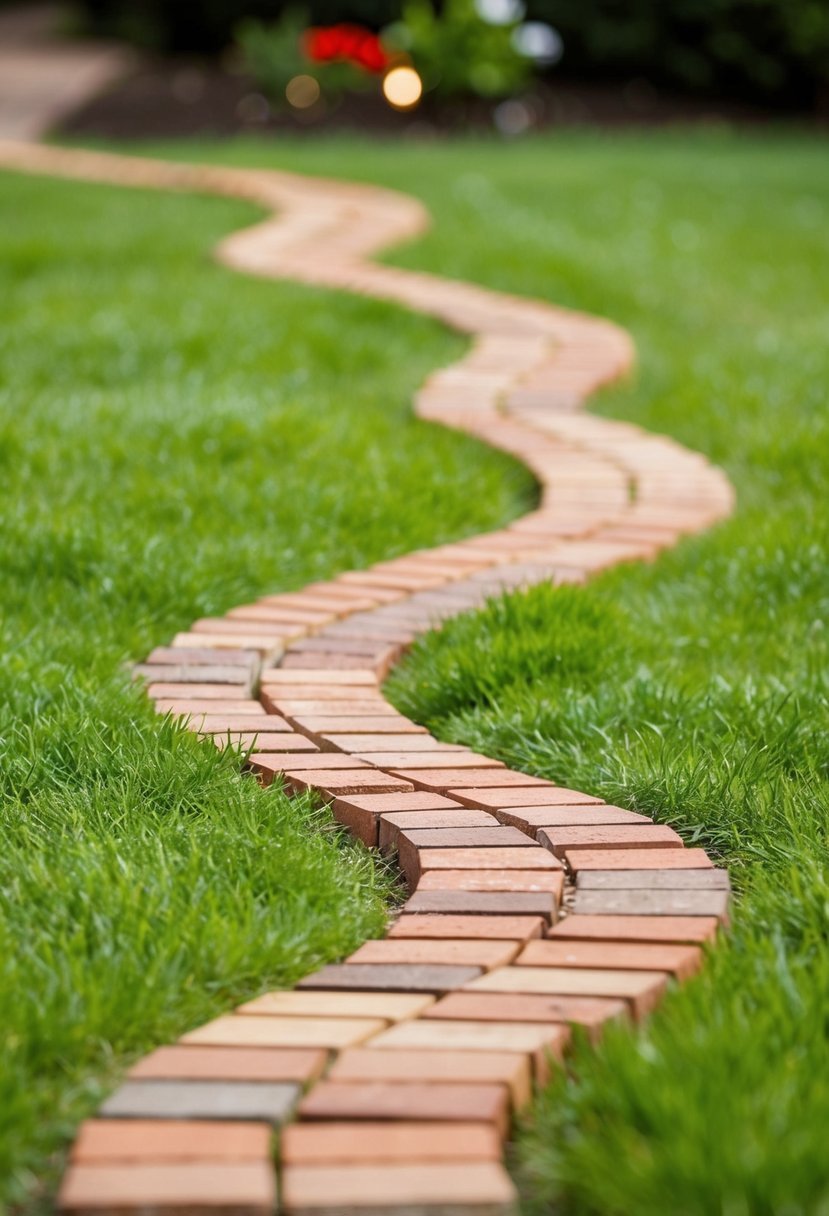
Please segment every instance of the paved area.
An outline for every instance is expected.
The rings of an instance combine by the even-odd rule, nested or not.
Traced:
[[[465,357],[430,376],[414,401],[419,416],[468,432],[526,462],[542,488],[538,509],[502,530],[386,562],[198,621],[136,668],[159,712],[177,715],[207,740],[250,747],[247,769],[263,784],[280,780],[288,791],[314,790],[331,804],[336,818],[369,846],[396,854],[411,894],[385,937],[303,979],[293,991],[269,992],[141,1059],[78,1137],[59,1200],[63,1212],[272,1212],[276,1206],[293,1216],[371,1213],[506,1216],[518,1202],[502,1157],[512,1118],[567,1049],[572,1025],[596,1038],[608,1020],[646,1017],[670,986],[692,976],[728,914],[729,882],[701,848],[685,847],[676,832],[593,795],[521,773],[461,746],[442,744],[384,700],[381,681],[417,635],[511,587],[579,581],[620,562],[644,560],[730,514],[734,495],[723,473],[672,440],[578,411],[588,394],[629,370],[634,356],[628,335],[608,321],[461,283],[374,264],[370,254],[424,229],[428,218],[419,203],[390,191],[261,171],[195,167],[9,143],[0,145],[0,166],[122,184],[214,192],[256,200],[274,215],[222,241],[217,257],[238,271],[360,291],[434,315],[472,339]],[[270,1156],[271,1128],[280,1127],[279,1189]]]
[[[67,40],[60,37],[60,9],[47,5],[0,11],[0,139],[34,140],[45,135],[66,115],[103,89],[130,68],[134,58],[121,47],[83,41]]]

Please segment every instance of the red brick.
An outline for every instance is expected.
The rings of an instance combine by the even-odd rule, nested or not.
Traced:
[[[459,809],[460,805],[438,795],[414,791],[406,793],[357,795],[352,797],[337,797],[332,808],[336,819],[369,847],[377,847],[380,815],[387,810],[427,807],[436,810],[443,806]]]
[[[396,657],[396,649],[387,647],[383,652],[370,656],[327,652],[309,653],[299,653],[288,651],[282,660],[281,669],[291,671],[371,669],[380,679],[386,677]]]
[[[331,1122],[287,1125],[280,1133],[280,1154],[283,1167],[294,1165],[356,1164],[376,1162],[500,1161],[502,1145],[495,1129],[484,1123],[404,1122]],[[443,1075],[453,1079],[451,1064],[457,1060],[471,1059],[471,1054],[447,1057],[449,1053],[422,1053],[402,1053],[401,1074],[405,1077],[405,1057],[415,1056],[424,1062],[422,1075],[430,1080],[427,1060],[433,1056],[446,1065]],[[392,1053],[359,1052],[366,1062],[365,1076],[374,1076],[369,1064],[394,1064]],[[344,1065],[355,1053],[349,1052],[339,1056],[338,1065]],[[504,1075],[509,1075],[510,1064],[504,1063]],[[384,1070],[375,1069],[377,1076],[384,1077]],[[517,1057],[501,1057],[513,1063]],[[475,1053],[485,1061],[484,1053]],[[494,1064],[488,1071],[497,1072]]]
[[[229,732],[253,732],[284,733],[296,737],[296,733],[283,717],[274,714],[264,715],[260,706],[259,712],[246,717],[242,715],[205,715],[187,724],[189,728],[203,734],[219,734],[224,735]]]
[[[297,624],[319,626],[324,625],[336,618],[333,611],[316,611],[298,608],[281,608],[273,604],[264,604],[260,603],[234,608],[227,613],[225,619],[232,621],[246,621],[292,625]]]
[[[175,717],[190,718],[200,718],[206,715],[216,715],[220,714],[246,716],[252,714],[265,716],[265,711],[261,704],[255,701],[226,699],[220,700],[199,699],[195,700],[165,700],[155,701],[155,711],[160,714],[170,714]]]
[[[504,1023],[523,1022],[579,1025],[589,1032],[593,1039],[597,1038],[605,1022],[629,1016],[629,1010],[624,1000],[613,998],[596,998],[572,996],[549,996],[537,994],[492,993],[460,991],[448,994],[431,1006],[423,1017],[443,1021],[467,1021]]]
[[[559,902],[563,892],[564,876],[562,871],[520,870],[501,871],[497,870],[432,870],[422,874],[418,881],[418,891],[446,890],[535,892],[540,891],[551,892]]]
[[[529,870],[562,871],[562,863],[551,854],[537,847],[531,848],[525,846],[520,848],[507,847],[435,848],[424,850],[420,859],[421,871],[438,870]]]
[[[401,915],[387,931],[390,939],[407,938],[422,940],[450,938],[464,938],[472,940],[529,940],[541,937],[546,923],[539,916],[431,915]]]
[[[226,665],[249,669],[254,669],[258,664],[260,656],[253,650],[230,651],[226,649],[210,647],[155,647],[145,661],[149,664],[162,665],[174,665],[183,664],[197,666]]]
[[[729,893],[724,890],[660,889],[610,890],[577,890],[572,905],[572,911],[577,914],[622,916],[626,915],[682,917],[690,916],[715,917],[724,922],[728,920]]]
[[[236,747],[244,751],[256,751],[257,755],[262,753],[271,754],[278,752],[307,752],[314,753],[318,750],[315,744],[305,736],[288,733],[228,732],[209,736],[217,748],[223,749],[229,746]]]
[[[340,576],[338,581],[363,588],[372,588],[376,587],[389,588],[406,592],[414,592],[442,586],[447,580],[442,575],[398,574],[373,570],[349,572]]]
[[[337,759],[342,761],[342,757],[336,757],[329,753],[256,753],[249,757],[248,762],[250,767],[259,777],[261,784],[270,785],[275,777],[283,775],[286,770],[296,771],[301,764],[304,773],[312,772],[322,774],[330,770],[329,760]],[[365,767],[366,771],[373,772],[365,763],[355,759],[350,762],[355,770],[359,770]],[[342,771],[342,762],[334,771]]]
[[[701,951],[695,946],[648,944],[624,944],[617,942],[574,942],[545,940],[527,944],[515,961],[517,965],[575,967],[598,969],[615,969],[671,972],[677,979],[686,979],[698,970],[702,959]]]
[[[182,1036],[181,1043],[185,1045],[257,1048],[267,1047],[290,1048],[304,1047],[334,1049],[358,1044],[384,1028],[385,1021],[375,1018],[334,1018],[330,1017],[306,1018],[283,1016],[228,1015],[214,1020]]]
[[[379,847],[390,852],[397,848],[399,831],[415,827],[438,829],[497,826],[497,821],[485,812],[467,808],[444,810],[417,810],[383,815],[380,820]]]
[[[411,780],[421,787],[449,793],[454,796],[453,787],[465,790],[469,788],[478,789],[529,787],[549,787],[542,779],[515,772],[508,769],[494,769],[490,768],[474,769],[455,768],[434,772],[419,770],[399,770],[397,774]]]
[[[406,902],[403,909],[408,913],[416,913],[462,915],[474,915],[541,916],[548,920],[554,919],[557,913],[557,906],[554,896],[546,892],[479,892],[457,891],[417,891]]]
[[[529,1056],[508,1052],[417,1050],[381,1051],[363,1048],[349,1050],[340,1054],[331,1069],[329,1079],[336,1082],[355,1081],[445,1082],[450,1083],[504,1085],[509,1091],[512,1103],[516,1109],[526,1105],[532,1095],[532,1075]]]
[[[628,1000],[636,1017],[642,1017],[653,1009],[664,993],[668,977],[664,972],[644,972],[604,969],[550,967],[509,966],[483,975],[465,985],[469,991],[614,998]]]
[[[638,916],[570,915],[549,930],[550,937],[565,940],[603,940],[645,942],[705,943],[715,939],[719,923],[715,917],[677,916]]]
[[[273,686],[283,691],[286,687],[304,690],[318,687],[327,689],[335,685],[378,688],[377,676],[371,671],[350,670],[346,671],[310,671],[305,673],[298,671],[284,671],[279,668],[272,668],[263,672],[261,679],[263,686]],[[330,695],[327,690],[325,696]]]
[[[319,736],[333,747],[346,752],[365,752],[382,753],[382,757],[376,762],[388,768],[397,767],[391,762],[386,762],[386,755],[393,757],[403,748],[412,748],[411,754],[419,755],[422,751],[427,757],[435,751],[444,756],[456,757],[460,754],[458,750],[450,745],[439,744],[433,737],[426,733],[383,734],[341,733],[333,733]]]
[[[323,1072],[327,1059],[327,1052],[321,1049],[236,1047],[205,1047],[174,1045],[157,1049],[134,1065],[127,1074],[130,1079],[211,1080],[279,1082],[297,1082],[306,1083],[319,1077]]]
[[[494,1125],[502,1136],[506,1133],[509,1116],[509,1097],[507,1087],[499,1084],[468,1084],[435,1082],[366,1081],[344,1082],[324,1081],[317,1084],[300,1102],[299,1115],[302,1120],[405,1120],[482,1122]]]
[[[421,1015],[435,999],[429,995],[401,992],[369,991],[338,991],[293,989],[270,992],[237,1007],[236,1013],[242,1015],[259,1015],[290,1016],[302,1018],[313,1017],[342,1017],[379,1018],[390,1023]]]
[[[397,1210],[414,1213],[467,1211],[476,1216],[514,1216],[516,1198],[514,1188],[504,1168],[496,1162],[480,1161],[470,1170],[468,1163],[438,1163],[308,1166],[288,1166],[283,1174],[283,1200],[286,1216],[312,1216],[316,1212],[346,1216],[361,1216],[365,1213],[382,1212],[385,1216]]]
[[[632,870],[651,869],[655,870],[713,868],[713,863],[702,848],[662,848],[657,850],[643,849],[601,849],[573,848],[566,851],[566,861],[574,871],[628,869]]]
[[[300,715],[293,718],[297,726],[311,734],[323,736],[334,733],[364,734],[368,736],[379,733],[398,734],[428,734],[427,729],[414,723],[392,711],[379,713],[353,716],[311,715]]]
[[[285,783],[296,791],[317,790],[324,794],[331,794],[335,796],[355,793],[410,791],[412,787],[411,783],[374,769],[344,769],[339,770],[301,771],[292,771],[284,774]]]
[[[480,967],[443,964],[366,964],[349,963],[328,965],[299,981],[298,988],[304,990],[355,991],[440,994],[461,987],[478,976],[481,971]]]
[[[593,848],[610,850],[649,849],[661,850],[682,847],[681,837],[670,826],[652,825],[619,825],[554,828],[542,828],[537,831],[538,842],[552,850],[556,856],[563,857],[570,849]]]
[[[147,694],[153,701],[178,700],[194,700],[232,702],[249,700],[247,689],[226,684],[226,683],[158,682],[147,686]]]
[[[120,1161],[146,1162],[203,1161],[213,1163],[252,1160],[268,1160],[270,1150],[271,1128],[268,1124],[172,1120],[147,1120],[91,1119],[83,1123],[71,1152],[71,1160],[77,1164],[114,1163]]]
[[[392,1027],[373,1038],[370,1045],[371,1050],[428,1050],[517,1052],[523,1056],[532,1055],[535,1072],[544,1075],[548,1056],[560,1057],[569,1038],[567,1027],[549,1022],[531,1022],[525,1018],[522,1022],[461,1020],[447,1020],[434,1022],[430,1019],[420,1019]]]
[[[367,941],[345,961],[349,964],[367,963],[448,964],[477,966],[487,969],[507,964],[517,957],[520,942],[459,939],[427,940],[398,939]],[[554,945],[550,942],[539,942],[539,945]]]
[[[603,805],[601,799],[560,787],[545,786],[541,788],[513,789],[503,792],[497,789],[475,789],[463,787],[461,782],[451,792],[452,796],[464,804],[485,809],[513,809],[526,806],[553,807],[560,805]]]
[[[411,770],[443,770],[448,768],[469,767],[479,768],[483,765],[496,772],[502,765],[474,753],[467,753],[460,751],[442,750],[443,744],[433,750],[386,752],[373,751],[367,747],[354,749],[373,763],[381,765],[390,771]]]
[[[59,1211],[111,1213],[125,1211],[139,1212],[144,1216],[165,1211],[196,1212],[246,1213],[250,1216],[271,1216],[276,1198],[275,1174],[269,1162],[222,1163],[191,1162],[174,1164],[132,1164],[108,1166],[72,1165],[65,1174],[57,1202]]]
[[[495,813],[500,821],[509,824],[513,824],[534,835],[534,829],[541,827],[554,828],[599,825],[636,824],[648,825],[652,822],[647,816],[608,805],[587,805],[538,808],[524,808],[498,809]]]

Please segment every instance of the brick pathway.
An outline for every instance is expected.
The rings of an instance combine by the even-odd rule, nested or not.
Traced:
[[[105,43],[62,39],[59,34],[62,11],[55,6],[47,4],[0,11],[0,138],[28,140],[41,137],[63,118],[126,72],[134,61],[134,56],[122,47]]]
[[[269,993],[151,1053],[81,1129],[60,1195],[60,1208],[72,1213],[272,1212],[276,1204],[291,1216],[373,1213],[487,1216],[515,1211],[516,1197],[501,1157],[511,1118],[565,1050],[573,1023],[596,1037],[607,1019],[645,1017],[671,985],[694,973],[728,912],[729,879],[700,848],[686,848],[674,831],[591,795],[515,771],[463,747],[441,744],[385,701],[380,682],[416,635],[510,587],[578,581],[619,562],[644,559],[728,515],[734,498],[723,473],[672,440],[577,412],[586,395],[629,370],[633,355],[628,335],[607,321],[429,275],[374,265],[368,255],[426,227],[421,205],[389,191],[269,172],[186,166],[10,143],[0,146],[0,164],[25,170],[131,185],[214,192],[251,199],[276,215],[223,241],[217,254],[226,265],[258,275],[350,289],[427,312],[473,338],[464,359],[431,375],[414,402],[418,415],[465,431],[524,460],[542,487],[539,508],[501,531],[399,558],[198,621],[138,667],[159,712],[172,713],[221,747],[230,739],[252,748],[247,766],[264,785],[279,779],[289,791],[314,790],[332,805],[335,817],[368,845],[397,853],[411,895],[382,941],[369,941],[341,964],[326,966],[289,991]],[[280,1126],[279,1199],[269,1140],[272,1126]]]

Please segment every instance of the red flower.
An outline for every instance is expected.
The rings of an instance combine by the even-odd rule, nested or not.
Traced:
[[[313,27],[306,31],[303,40],[303,49],[308,58],[315,62],[346,61],[369,72],[379,74],[384,72],[389,62],[389,58],[378,36],[363,27],[346,23],[328,27]]]

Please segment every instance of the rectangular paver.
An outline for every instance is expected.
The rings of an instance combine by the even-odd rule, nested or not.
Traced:
[[[537,916],[436,915],[401,915],[388,930],[388,937],[392,939],[400,938],[421,940],[451,938],[463,938],[475,940],[514,940],[523,941],[540,938],[546,927],[545,921]]]
[[[400,1050],[393,1052],[359,1048],[341,1053],[328,1074],[332,1081],[366,1081],[371,1080],[396,1081],[484,1083],[505,1085],[509,1090],[515,1108],[523,1107],[531,1097],[532,1075],[528,1057],[508,1052],[469,1052],[445,1050]]]
[[[301,1101],[299,1111],[301,1120],[358,1120],[381,1121],[387,1120],[480,1121],[495,1126],[501,1135],[506,1135],[509,1118],[509,1092],[505,1084],[472,1084],[438,1081],[329,1080],[318,1083]]]
[[[670,847],[653,850],[629,848],[606,849],[568,848],[564,856],[570,868],[577,873],[583,870],[640,870],[644,869],[663,870],[671,869],[682,870],[714,868],[711,860],[702,848],[687,848],[683,849]]]
[[[683,917],[696,916],[726,920],[728,915],[729,896],[727,891],[669,890],[577,890],[573,903],[573,912],[579,914],[609,916],[650,916]]]
[[[419,892],[442,890],[460,890],[484,892],[550,892],[560,902],[564,884],[564,875],[562,871],[531,870],[449,870],[437,869],[422,873],[418,881],[417,888]]]
[[[448,891],[428,892],[416,891],[408,900],[404,906],[406,913],[420,913],[462,915],[540,916],[549,921],[554,918],[557,908],[554,897],[548,892],[533,893]]]
[[[312,789],[335,795],[370,792],[404,792],[413,789],[411,783],[375,769],[344,769],[337,769],[313,771],[291,771],[284,774],[284,781],[291,788],[298,792]]]
[[[566,1024],[571,1023],[585,1028],[593,1037],[597,1036],[605,1022],[629,1016],[629,1007],[621,998],[597,998],[560,995],[497,993],[461,991],[446,995],[427,1011],[426,1018],[430,1020],[453,1021],[495,1022],[501,1024],[519,1022]]]
[[[69,1156],[73,1162],[90,1164],[123,1161],[164,1162],[198,1160],[216,1163],[224,1161],[267,1160],[270,1152],[271,1126],[267,1123],[206,1122],[191,1120],[120,1119],[89,1119],[82,1124]]]
[[[431,1163],[286,1167],[283,1177],[283,1207],[287,1216],[363,1216],[367,1212],[381,1212],[386,1216],[398,1211],[409,1216],[426,1216],[430,1213],[460,1216],[514,1216],[516,1199],[514,1187],[504,1168],[498,1163],[481,1161],[472,1168],[466,1163]]]
[[[481,967],[456,965],[360,964],[327,965],[319,971],[301,980],[297,986],[302,989],[359,990],[390,992],[441,993],[463,986],[481,973]]]
[[[512,809],[531,806],[540,807],[554,807],[558,805],[602,805],[602,799],[561,787],[543,785],[538,788],[516,788],[500,792],[496,789],[469,788],[459,781],[452,791],[452,797],[467,805],[479,807],[483,809]]]
[[[622,969],[669,972],[679,979],[686,979],[699,969],[702,957],[700,949],[694,946],[648,943],[591,942],[555,941],[549,939],[527,944],[515,960],[516,965],[574,967],[597,969]]]
[[[185,1044],[218,1046],[342,1048],[360,1043],[385,1027],[385,1021],[375,1018],[353,1018],[273,1016],[230,1015],[219,1018],[184,1035],[181,1042]]]
[[[497,826],[497,821],[486,812],[470,808],[456,808],[458,809],[438,810],[405,811],[381,815],[379,827],[379,847],[385,851],[392,851],[396,848],[400,830],[415,828],[438,829],[452,828],[487,827]]]
[[[518,847],[512,846],[469,846],[462,848],[448,848],[443,846],[424,851],[420,859],[420,870],[457,870],[461,869],[482,870],[534,870],[560,873],[563,869],[562,863],[546,850],[534,845],[530,838],[525,838],[527,843]]]
[[[238,1014],[268,1014],[303,1017],[337,1017],[380,1018],[388,1022],[396,1022],[421,1015],[433,1000],[432,996],[403,992],[367,991],[313,991],[296,989],[267,993],[238,1007]],[[384,941],[365,945],[385,945]]]
[[[727,871],[720,869],[672,870],[625,870],[613,871],[583,870],[578,874],[577,883],[578,890],[634,890],[638,889],[683,890],[730,890],[730,881]]]
[[[459,939],[421,940],[391,938],[383,940],[368,941],[346,960],[349,965],[364,963],[369,964],[435,964],[473,966],[485,969],[506,965],[516,957],[520,948],[520,942]],[[549,945],[554,943],[547,942],[538,944]]]
[[[589,848],[600,848],[604,850],[653,849],[681,848],[682,840],[672,828],[662,825],[621,824],[623,825],[551,827],[538,828],[537,840],[561,859],[572,849]]]
[[[571,914],[549,930],[550,937],[559,940],[602,940],[646,942],[704,943],[715,940],[718,927],[717,917],[654,915],[603,915]]]
[[[647,825],[652,823],[647,816],[605,804],[581,804],[556,807],[527,807],[498,809],[496,815],[501,822],[514,825],[533,834],[538,827],[560,828],[633,824]]]
[[[636,1016],[640,1017],[652,1010],[662,997],[669,977],[663,972],[642,972],[606,969],[570,968],[555,966],[511,966],[489,972],[468,983],[466,990],[568,996],[604,997],[628,1000]]]
[[[192,1213],[203,1212],[220,1213],[224,1216],[271,1216],[276,1200],[276,1183],[274,1171],[269,1161],[243,1162],[105,1165],[71,1165],[64,1177],[57,1201],[58,1211],[77,1213],[107,1213],[134,1212],[146,1216],[168,1212]]]
[[[321,1076],[329,1054],[324,1049],[219,1047],[206,1047],[173,1045],[157,1049],[136,1063],[127,1074],[130,1079],[273,1081],[307,1083]]]
[[[480,1122],[409,1122],[401,1120],[393,1123],[364,1121],[356,1122],[295,1123],[284,1128],[280,1137],[280,1155],[283,1166],[300,1165],[317,1166],[338,1163],[353,1165],[369,1163],[465,1161],[469,1162],[500,1161],[502,1151],[500,1138],[493,1126]],[[393,1064],[392,1053],[360,1053],[370,1061]],[[421,1053],[405,1053],[426,1062],[433,1055],[449,1065],[448,1053]],[[468,1053],[459,1059],[486,1058],[483,1053]],[[512,1068],[520,1070],[522,1062],[518,1061]],[[504,1065],[503,1074],[509,1074],[509,1065]],[[516,1057],[507,1055],[504,1060],[515,1061]]]
[[[290,1116],[301,1092],[298,1085],[284,1083],[186,1080],[128,1080],[101,1105],[100,1116],[118,1118],[208,1120],[219,1119],[264,1120],[278,1124]]]

